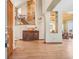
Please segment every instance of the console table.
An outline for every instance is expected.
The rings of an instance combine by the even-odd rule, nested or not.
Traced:
[[[39,40],[39,31],[23,31],[23,40],[28,40],[26,41],[31,40]]]

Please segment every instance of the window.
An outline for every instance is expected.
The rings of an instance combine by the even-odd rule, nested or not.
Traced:
[[[19,8],[18,11],[18,15],[21,15],[21,8]]]

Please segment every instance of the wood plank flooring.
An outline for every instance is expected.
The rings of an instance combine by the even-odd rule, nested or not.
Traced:
[[[63,43],[61,44],[45,44],[43,40],[30,41],[26,41],[18,40],[16,43],[17,48],[15,49],[13,54],[10,59],[73,59],[73,52],[72,51],[73,49],[72,44],[73,46],[72,39],[68,40],[63,40]]]

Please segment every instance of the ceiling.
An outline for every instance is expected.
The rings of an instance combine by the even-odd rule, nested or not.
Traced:
[[[62,9],[68,11],[73,11],[73,0],[63,0],[62,3]]]
[[[53,9],[56,9],[57,10],[61,8],[63,11],[73,11],[73,0],[61,0],[58,5]]]
[[[61,0],[60,3],[56,7],[55,9],[57,8],[58,9],[58,8],[62,8],[62,10],[65,10],[65,11],[73,11],[73,0]],[[12,0],[13,3],[15,7],[18,7],[19,5],[24,4],[26,1],[30,1],[30,0]],[[57,1],[57,0],[54,0]],[[59,0],[58,0],[59,1]]]
[[[51,11],[52,9],[56,7],[56,5],[62,0],[52,0],[50,4],[47,9],[47,11]]]
[[[30,3],[34,1],[35,3],[35,0],[14,0],[11,2],[13,3],[15,7],[17,7],[21,6],[21,5],[26,3],[28,1],[28,3]]]
[[[22,4],[23,4],[27,1],[30,1],[28,0],[14,0],[12,1],[15,7],[17,7]]]

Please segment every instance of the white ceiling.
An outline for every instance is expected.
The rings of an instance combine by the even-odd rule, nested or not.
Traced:
[[[64,9],[62,10],[73,11],[73,0],[64,0],[61,2],[65,2],[62,4],[64,6],[62,8]]]
[[[28,0],[14,0],[12,1],[15,7],[17,7],[22,4],[26,2]]]
[[[57,6],[54,8],[56,9],[60,8],[64,11],[73,11],[73,0],[61,0]]]
[[[63,11],[73,11],[73,0],[61,0],[59,4],[57,5],[55,9],[62,8]],[[13,0],[13,3],[15,7],[17,7],[22,4],[26,2],[27,1],[29,0]]]

